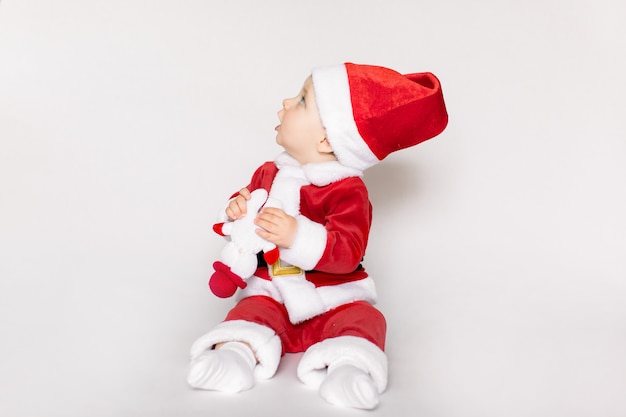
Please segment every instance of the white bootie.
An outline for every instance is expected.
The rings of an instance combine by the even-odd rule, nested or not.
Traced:
[[[234,393],[249,389],[254,386],[254,369],[256,365],[256,359],[254,354],[246,344],[238,342],[227,342],[219,350],[208,350],[196,357],[191,361],[187,380],[190,386],[200,389],[211,390]]]
[[[378,390],[372,378],[367,372],[352,364],[338,364],[334,366],[334,364],[328,367],[328,374],[320,386],[319,391],[320,396],[330,403],[335,405],[363,409],[373,409],[379,404],[379,395]]]
[[[212,356],[214,346],[227,342],[245,342],[244,346],[253,352],[254,363],[253,376],[255,380],[263,380],[271,378],[275,374],[280,361],[282,350],[280,339],[273,330],[265,326],[241,320],[234,320],[221,323],[195,341],[191,347],[190,354],[192,363],[204,361],[197,358],[205,355]],[[246,352],[243,358],[250,356]],[[199,367],[197,372],[201,371],[203,367]],[[199,377],[194,376],[193,380]]]
[[[319,389],[320,396],[332,404],[363,409],[373,409],[379,404],[379,395],[385,391],[387,384],[387,358],[383,351],[377,346],[363,338],[351,336],[339,336],[341,337],[327,339],[312,346],[307,350],[300,361],[297,371],[299,379],[305,384]]]

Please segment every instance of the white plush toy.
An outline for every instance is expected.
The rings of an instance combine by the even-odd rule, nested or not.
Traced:
[[[272,243],[259,236],[256,232],[257,227],[254,223],[255,216],[263,206],[267,205],[268,193],[265,189],[256,189],[251,194],[251,198],[247,202],[247,215],[240,219],[216,224],[212,227],[214,231],[223,236],[230,236],[230,240],[221,251],[220,260],[213,264],[215,271],[208,282],[212,292],[218,297],[225,298],[232,296],[238,288],[246,288],[246,279],[253,275],[257,267],[257,253],[263,251],[266,262],[270,265],[275,263],[279,257],[279,249]]]

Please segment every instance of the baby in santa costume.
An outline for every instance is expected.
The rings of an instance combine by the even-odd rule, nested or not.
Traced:
[[[339,65],[314,69],[297,96],[284,100],[282,109],[278,113],[277,142],[286,151],[257,169],[248,185],[233,196],[223,214],[223,220],[235,220],[247,215],[255,216],[256,233],[279,248],[280,258],[274,265],[265,265],[259,256],[259,267],[237,294],[238,302],[221,323],[197,340],[192,346],[188,382],[193,388],[231,392],[249,390],[257,379],[266,379],[275,375],[281,356],[289,352],[304,352],[297,369],[298,378],[304,383],[318,388],[320,395],[332,404],[365,409],[375,408],[387,384],[387,359],[384,351],[386,324],[383,316],[374,306],[377,297],[374,283],[362,266],[372,219],[372,209],[362,177],[363,171],[379,162],[392,152],[415,145],[441,133],[447,124],[447,114],[439,81],[432,73],[402,74],[384,67],[346,63]],[[260,188],[268,190],[270,200],[280,202],[255,213],[247,213],[247,203],[252,191]]]

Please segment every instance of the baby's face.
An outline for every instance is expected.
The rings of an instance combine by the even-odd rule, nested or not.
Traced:
[[[328,155],[320,146],[324,141],[326,133],[321,121],[317,106],[311,77],[309,76],[306,80],[299,94],[294,97],[283,100],[283,108],[277,113],[281,124],[276,127],[277,134],[276,142],[301,164],[320,162],[327,159]]]

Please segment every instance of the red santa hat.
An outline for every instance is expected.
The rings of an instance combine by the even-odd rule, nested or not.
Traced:
[[[392,152],[416,145],[441,133],[447,125],[448,118],[439,80],[429,72],[403,75],[391,69],[376,66],[346,63],[340,65],[317,68],[312,71],[312,80],[322,124],[326,127],[327,138],[336,156],[341,164],[360,170],[364,170],[376,164]]]

